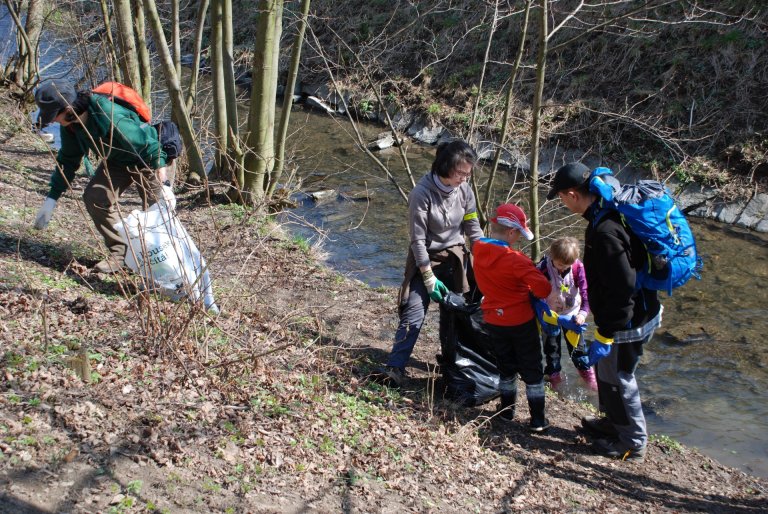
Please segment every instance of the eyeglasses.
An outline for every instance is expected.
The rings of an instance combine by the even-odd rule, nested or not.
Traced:
[[[459,168],[454,168],[451,173],[452,176],[457,178],[461,178],[468,179],[471,175],[472,171],[470,167],[469,171],[464,171]]]

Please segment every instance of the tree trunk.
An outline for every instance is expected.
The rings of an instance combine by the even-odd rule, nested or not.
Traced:
[[[107,58],[110,62],[114,81],[123,82],[121,70],[119,66],[119,61],[117,55],[117,50],[114,42],[110,16],[107,0],[100,0],[100,3],[105,30],[106,46]]]
[[[222,5],[225,0],[212,0],[211,7],[211,35],[209,56],[210,60],[213,97],[213,114],[215,129],[216,149],[214,163],[215,170],[221,178],[229,177],[228,168],[225,163],[226,159],[226,151],[228,143],[227,116],[224,75],[222,13]]]
[[[45,4],[42,0],[29,0],[25,25],[25,29],[29,46],[24,69],[24,86],[31,86],[36,81],[39,68],[39,39],[43,28]]]
[[[548,36],[548,0],[542,0],[541,4],[539,33],[536,75],[536,84],[534,92],[534,98],[531,143],[530,185],[529,196],[529,213],[531,220],[531,229],[534,235],[534,239],[531,258],[536,263],[540,258],[540,237],[538,207],[538,181],[539,175],[538,171],[540,144],[541,122],[540,118],[546,67]]]
[[[222,55],[223,76],[224,84],[224,93],[226,108],[226,119],[227,143],[225,147],[227,156],[227,165],[228,171],[242,169],[242,153],[239,138],[239,129],[234,64],[233,22],[232,15],[232,0],[221,0]],[[243,186],[241,181],[238,186]]]
[[[5,4],[17,30],[16,39],[17,56],[9,59],[9,63],[13,62],[12,66],[6,64],[6,75],[15,74],[14,84],[22,91],[28,89],[25,85],[27,78],[27,64],[31,54],[32,45],[27,35],[25,26],[21,23],[22,8],[21,4],[14,5],[10,0],[5,0]]]
[[[301,53],[311,0],[302,0],[301,9],[301,15],[293,47],[290,67],[288,76],[285,87],[284,96],[276,144],[277,151],[274,174],[268,190],[268,196],[273,194],[284,170],[285,164],[285,150],[288,126],[293,100],[293,94],[295,87],[300,61]]]
[[[509,85],[505,99],[505,105],[501,129],[498,146],[495,152],[493,161],[487,184],[481,210],[479,208],[481,226],[485,227],[487,221],[485,214],[489,212],[489,208],[492,197],[493,185],[508,131],[509,119],[511,110],[515,84],[522,60],[524,52],[529,22],[530,10],[534,0],[527,0],[524,15],[521,38],[516,57],[509,79]]]
[[[172,41],[172,47],[173,51],[172,55],[177,77],[181,77],[181,55],[180,32],[179,4],[179,0],[171,0],[172,34],[171,33]]]
[[[161,62],[169,95],[171,101],[174,117],[179,127],[180,133],[184,143],[190,171],[188,180],[193,183],[199,183],[205,175],[201,151],[195,136],[194,128],[187,111],[179,81],[171,56],[154,0],[144,0],[145,12],[156,44],[158,56]]]
[[[276,83],[277,82],[276,55],[279,51],[279,37],[281,29],[282,0],[260,0],[252,70],[253,83],[248,123],[249,134],[248,141],[248,150],[244,165],[244,190],[246,203],[257,206],[264,198],[266,176],[274,167],[274,152],[273,139]]]
[[[188,111],[192,111],[194,105],[197,92],[197,84],[201,59],[202,40],[204,33],[206,14],[209,4],[209,0],[200,0],[196,17],[196,29],[194,41],[193,61],[189,84],[186,97],[186,103]]]
[[[134,0],[134,25],[136,36],[138,56],[142,88],[141,93],[142,97],[149,107],[152,107],[152,100],[151,96],[152,86],[152,74],[150,54],[147,43],[145,21],[144,8],[142,0]]]
[[[131,2],[130,0],[114,0],[114,13],[117,29],[117,38],[119,53],[119,62],[123,77],[124,83],[137,91],[142,91],[140,71],[139,70],[139,62],[133,28]]]

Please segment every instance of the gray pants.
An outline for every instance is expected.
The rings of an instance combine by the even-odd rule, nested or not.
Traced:
[[[136,183],[138,191],[146,209],[149,204],[155,203],[162,194],[162,186],[153,170],[111,165],[102,161],[91,180],[86,187],[83,196],[83,200],[87,211],[93,220],[97,229],[102,236],[111,255],[122,260],[126,253],[127,243],[113,228],[121,219],[116,208],[117,200],[132,184]]]
[[[635,377],[635,373],[639,360],[643,353],[643,344],[650,340],[652,335],[638,341],[617,343],[613,344],[609,355],[597,362],[596,369],[600,406],[616,429],[620,442],[632,448],[638,449],[646,446],[648,437],[645,418],[642,409],[639,388]]]

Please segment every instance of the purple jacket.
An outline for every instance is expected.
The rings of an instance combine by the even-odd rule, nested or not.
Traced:
[[[560,274],[551,263],[550,258],[546,256],[538,263],[538,268],[549,280],[552,286],[552,290],[546,301],[550,308],[562,316],[570,317],[579,314],[586,316],[589,312],[588,289],[585,270],[582,262],[578,258],[565,274]]]

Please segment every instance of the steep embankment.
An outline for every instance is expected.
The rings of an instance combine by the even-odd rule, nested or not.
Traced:
[[[722,196],[745,198],[757,191],[765,191],[768,178],[768,142],[766,138],[768,102],[768,44],[765,36],[767,12],[751,2],[735,0],[692,5],[685,2],[648,2],[664,6],[637,10],[641,2],[582,6],[577,16],[567,17],[577,2],[550,2],[550,29],[558,28],[550,38],[542,120],[544,145],[581,149],[664,178],[674,175],[680,182],[697,181],[717,188]],[[505,93],[523,32],[523,13],[518,3],[510,7],[466,1],[390,2],[315,0],[310,24],[320,46],[309,33],[303,54],[301,78],[305,85],[328,83],[326,59],[359,114],[381,119],[378,97],[393,114],[398,110],[418,113],[448,127],[453,133],[466,137],[473,120],[478,139],[497,139],[504,107]],[[512,153],[528,151],[537,51],[537,11],[533,11],[512,101],[509,146]],[[243,17],[235,30],[247,52],[254,25]],[[287,10],[284,37],[286,52],[292,33],[292,16]],[[324,95],[333,102],[333,92],[305,86],[304,93]],[[484,61],[488,61],[482,90],[478,89]]]
[[[393,289],[371,289],[319,266],[308,250],[284,237],[277,226],[234,207],[208,203],[201,191],[179,196],[179,215],[209,260],[223,316],[208,318],[186,305],[171,304],[140,294],[135,276],[105,277],[87,271],[100,253],[78,197],[86,180],[80,176],[73,192],[61,200],[49,229],[40,233],[29,228],[44,193],[53,157],[31,132],[23,115],[5,101],[0,103],[0,343],[3,372],[0,387],[0,512],[118,512],[166,509],[173,512],[420,511],[465,512],[597,510],[601,511],[760,512],[768,500],[768,482],[726,467],[663,436],[653,436],[645,463],[621,463],[594,456],[576,425],[589,408],[548,395],[548,414],[553,426],[545,435],[533,436],[525,431],[524,400],[518,405],[519,423],[503,425],[489,418],[493,408],[462,409],[440,398],[439,378],[429,369],[439,344],[433,318],[426,327],[415,354],[418,369],[403,392],[370,384],[365,378],[389,348],[395,320]],[[128,195],[122,208],[137,208],[137,197]]]

